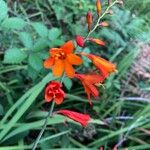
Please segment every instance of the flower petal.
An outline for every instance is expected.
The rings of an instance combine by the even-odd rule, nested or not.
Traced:
[[[64,98],[63,96],[58,96],[56,97],[55,98],[55,103],[58,105],[62,103]]]
[[[78,56],[74,54],[71,53],[67,55],[67,59],[69,63],[74,65],[78,65],[82,64],[82,59]]]
[[[54,76],[59,77],[61,76],[64,70],[64,61],[59,59],[54,61],[56,62],[55,63],[53,67],[53,72]]]
[[[86,87],[87,87],[90,92],[90,93],[94,98],[98,97],[99,93],[99,92],[94,85],[91,84],[87,82],[85,82]]]
[[[84,114],[72,111],[68,110],[60,110],[56,112],[59,113],[65,116],[66,116],[71,119],[75,121],[80,123],[83,127],[85,127],[89,124],[88,123],[91,119],[89,115],[88,114]]]
[[[55,54],[56,54],[62,49],[58,48],[51,48],[49,51],[49,52],[51,56],[55,56]]]
[[[54,58],[50,57],[44,61],[44,67],[47,68],[51,68],[54,64]]]
[[[52,101],[53,97],[53,94],[46,90],[45,91],[45,101],[48,102]]]
[[[66,42],[65,44],[61,46],[61,48],[66,54],[71,53],[72,53],[74,48],[74,44],[73,41],[69,40],[71,41]]]
[[[67,77],[72,78],[74,77],[75,73],[75,71],[71,64],[66,60],[65,61],[65,70]]]

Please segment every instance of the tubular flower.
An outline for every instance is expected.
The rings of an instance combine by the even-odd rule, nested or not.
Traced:
[[[89,115],[76,112],[68,110],[60,110],[56,112],[58,113],[68,117],[69,118],[75,121],[80,123],[83,127],[86,127],[88,123],[91,119]]]
[[[103,21],[105,22],[100,22],[100,24],[99,25],[103,27],[105,27],[109,26],[108,22]]]
[[[96,2],[97,13],[99,17],[100,16],[101,10],[101,2],[102,1],[98,0]]]
[[[99,96],[99,92],[96,87],[98,84],[103,82],[105,78],[103,76],[96,74],[87,75],[83,74],[75,74],[75,78],[80,79],[84,87],[85,91],[87,94],[88,99],[90,104],[92,104],[91,101],[91,95],[95,98]]]
[[[96,55],[84,53],[82,51],[81,55],[83,55],[89,58],[99,71],[100,71],[104,78],[107,78],[108,77],[110,73],[118,71],[116,70],[116,66],[112,63]]]
[[[84,38],[82,36],[78,35],[76,37],[76,42],[78,46],[83,47],[84,45]]]
[[[78,56],[74,54],[73,53],[74,46],[73,41],[69,41],[67,42],[59,48],[51,48],[49,52],[50,53],[50,57],[45,60],[44,63],[44,67],[47,68],[52,68],[52,69],[54,76],[60,77],[63,73],[64,71],[68,77],[72,78],[74,76],[75,72],[74,67],[73,69],[72,65],[80,65],[82,63],[82,59]]]
[[[88,27],[89,32],[92,28],[93,19],[92,15],[90,11],[88,11],[86,17],[87,22],[88,26]]]
[[[88,38],[88,40],[93,42],[101,46],[105,46],[105,42],[99,39],[92,38]]]
[[[63,102],[65,95],[64,91],[61,89],[62,85],[62,84],[56,81],[52,81],[46,86],[45,91],[45,101],[47,102],[51,102],[54,98],[54,100],[56,103],[57,104],[61,104]]]

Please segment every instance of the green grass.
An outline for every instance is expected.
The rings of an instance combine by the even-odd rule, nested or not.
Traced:
[[[84,19],[87,10],[95,11],[94,2],[81,0],[76,1],[72,0],[61,1],[49,0],[39,1],[41,0],[31,1],[27,0],[22,2],[18,1],[8,3],[9,11],[8,10],[9,18],[14,17],[20,18],[24,21],[17,20],[15,24],[19,26],[19,31],[14,25],[12,30],[11,24],[6,27],[0,22],[0,36],[1,42],[0,47],[2,51],[0,53],[0,103],[0,150],[12,150],[31,149],[36,137],[41,129],[50,104],[45,104],[44,100],[44,87],[50,80],[55,80],[50,71],[43,69],[42,65],[43,61],[48,55],[48,51],[50,47],[58,46],[70,39],[74,39],[76,34],[80,34],[84,36],[86,32],[86,27]],[[58,115],[48,120],[48,125],[38,145],[42,149],[71,149],[97,149],[103,146],[107,150],[111,150],[117,143],[120,150],[127,148],[131,150],[135,149],[140,150],[150,149],[150,141],[149,137],[150,123],[150,105],[145,101],[125,100],[129,97],[139,97],[135,95],[131,91],[122,96],[122,91],[124,85],[122,81],[127,79],[132,64],[138,54],[138,44],[134,44],[136,40],[141,40],[140,44],[145,45],[144,40],[136,38],[141,34],[148,39],[147,35],[149,27],[146,21],[146,16],[142,15],[142,9],[146,8],[141,6],[141,10],[136,9],[139,13],[134,19],[132,9],[127,5],[128,0],[123,7],[118,6],[113,10],[115,15],[104,17],[110,24],[109,28],[104,28],[97,31],[91,36],[100,37],[106,41],[106,47],[102,48],[89,43],[85,45],[90,53],[101,55],[117,64],[118,73],[111,75],[104,84],[105,88],[100,87],[100,97],[96,100],[92,100],[93,106],[89,105],[87,98],[80,83],[76,80],[70,81],[66,80],[65,87],[66,97],[63,104],[55,107],[55,110],[64,109],[71,109],[90,114],[93,119],[88,127],[84,129],[77,123],[71,120],[67,119],[67,124],[65,117]],[[84,72],[91,66],[88,61],[85,66],[81,67],[80,72]],[[106,1],[104,1],[103,8],[106,8]],[[22,49],[18,54],[16,48]],[[12,55],[7,52],[13,49]],[[139,129],[147,129],[147,133]],[[137,8],[135,3],[133,8]],[[127,83],[126,87],[130,86]],[[129,0],[129,4],[132,2]]]

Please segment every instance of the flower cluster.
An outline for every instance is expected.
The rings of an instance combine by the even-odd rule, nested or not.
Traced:
[[[115,65],[107,60],[101,57],[94,54],[89,54],[84,52],[76,53],[75,54],[74,47],[74,41],[70,40],[58,48],[51,48],[49,51],[50,56],[44,61],[44,67],[48,69],[52,69],[53,75],[56,77],[60,77],[65,75],[70,78],[75,78],[81,81],[86,93],[90,104],[92,105],[91,98],[92,95],[96,99],[99,95],[99,90],[96,88],[103,83],[105,79],[109,77],[110,74],[117,71]],[[92,13],[88,10],[86,17],[88,32],[88,36],[84,37],[80,35],[76,35],[76,41],[77,47],[84,47],[87,41],[88,42],[92,42],[97,44],[100,46],[104,46],[106,45],[104,41],[96,38],[90,37],[91,33],[98,27],[106,27],[109,25],[106,21],[101,22],[100,19],[102,10],[101,6],[101,2],[102,1],[98,0],[96,2],[96,7],[98,19],[97,25],[93,27],[93,18]],[[46,102],[50,102],[50,101],[54,100],[56,104],[60,104],[62,103],[65,96],[65,95],[64,91],[60,88],[62,88],[62,84],[60,82],[56,81],[52,81],[46,86],[45,93],[45,98]],[[78,122],[83,126],[86,126],[90,119],[90,116],[86,114],[82,114],[68,110],[60,110],[56,112],[63,115],[64,115]],[[87,57],[92,63],[95,67],[95,70],[92,71],[92,73],[93,74],[89,73],[84,74],[76,72],[73,66],[74,65],[78,66],[82,64],[82,57]]]

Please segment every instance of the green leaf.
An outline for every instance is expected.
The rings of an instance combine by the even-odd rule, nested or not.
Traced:
[[[72,86],[72,80],[69,78],[65,77],[63,80],[63,82],[65,86],[68,90],[70,90]]]
[[[47,46],[48,48],[48,41],[46,39],[40,38],[38,39],[37,40],[34,45],[33,50],[36,51],[41,51],[45,49]]]
[[[7,13],[8,9],[6,3],[2,0],[0,0],[0,21],[2,21],[6,16],[7,18]]]
[[[43,67],[43,62],[41,58],[36,54],[31,54],[29,57],[29,62],[30,66],[34,68],[36,71],[40,71]]]
[[[0,116],[4,114],[4,109],[2,105],[0,103]]]
[[[4,63],[13,63],[11,64],[15,63],[19,63],[23,61],[27,56],[28,55],[24,52],[20,50],[22,49],[15,48],[11,48],[9,49],[5,52],[4,59]]]
[[[19,37],[21,41],[26,48],[31,49],[33,44],[33,42],[30,34],[26,32],[21,32],[20,34],[19,32]]]
[[[57,28],[51,28],[53,29],[49,30],[48,36],[51,41],[52,41],[58,38],[61,34],[61,30]]]
[[[39,82],[39,83],[29,90],[30,92],[30,93],[29,97],[25,100],[24,100],[22,105],[20,105],[20,100],[19,103],[19,107],[17,111],[16,109],[16,112],[9,121],[5,124],[6,128],[3,129],[0,133],[0,141],[2,140],[5,135],[9,132],[22,116],[32,104],[36,99],[37,97],[43,89],[48,82],[48,81],[53,80],[54,80],[54,76],[53,78],[52,74],[48,74],[47,76],[43,78],[43,80]],[[28,92],[26,93],[21,97],[24,97],[25,98]],[[23,101],[20,98],[21,102]],[[19,102],[17,100],[16,104],[17,103]],[[17,106],[18,108],[18,104],[17,104]]]
[[[23,28],[26,24],[26,23],[23,19],[15,17],[13,17],[5,19],[2,23],[2,27],[6,28],[7,29],[18,29],[19,30]]]
[[[32,25],[35,30],[39,35],[39,36],[43,37],[47,37],[48,33],[48,30],[46,26],[41,23],[35,22],[37,23],[32,23]]]
[[[33,79],[33,80],[37,78],[38,74],[38,73],[34,68],[29,65],[28,68],[28,76]]]

